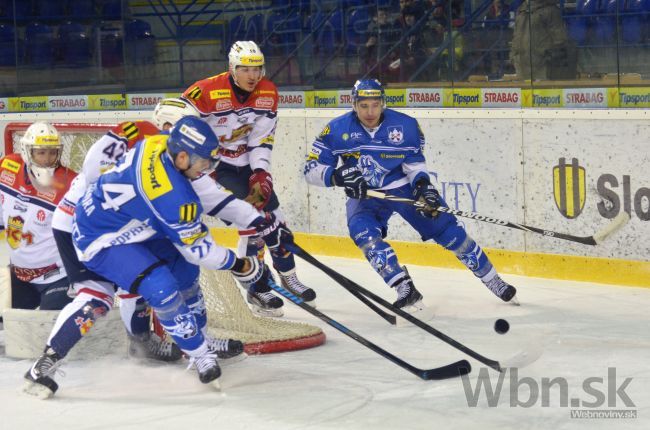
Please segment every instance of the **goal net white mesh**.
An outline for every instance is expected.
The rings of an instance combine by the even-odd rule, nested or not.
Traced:
[[[214,336],[238,339],[245,343],[247,353],[267,353],[294,350],[317,346],[325,342],[325,336],[320,328],[307,324],[256,316],[249,309],[242,296],[241,290],[229,271],[215,271],[202,269],[200,281],[208,313],[208,330]],[[64,147],[61,163],[77,172],[81,168],[85,155],[90,146],[116,124],[53,123],[60,134]],[[5,129],[5,154],[20,151],[20,138],[30,123],[8,123]],[[214,227],[214,220],[205,217],[203,222]]]

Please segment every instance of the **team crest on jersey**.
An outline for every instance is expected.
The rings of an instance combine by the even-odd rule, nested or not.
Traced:
[[[74,322],[79,328],[79,330],[82,336],[87,334],[93,326],[94,325],[94,321],[90,318],[84,318],[80,316],[76,318],[75,318]]]
[[[391,126],[393,127],[388,127],[388,138],[389,142],[395,145],[402,143],[404,141],[403,130],[402,126]]]
[[[37,220],[41,222],[45,221],[46,217],[46,214],[44,210],[40,209],[37,213]]]
[[[227,143],[236,141],[244,138],[249,135],[253,128],[252,124],[246,124],[233,130],[231,135],[228,139],[224,136],[220,136],[219,139],[221,143]]]
[[[18,249],[24,240],[26,245],[31,245],[33,242],[33,237],[32,233],[28,232],[23,232],[24,224],[24,220],[20,215],[15,217],[9,217],[8,219],[6,232],[7,238],[8,243],[12,249]]]
[[[389,171],[376,162],[372,156],[368,155],[363,155],[359,158],[359,162],[358,164],[362,172],[362,174],[367,183],[372,187],[379,187],[382,185],[384,177],[389,173]]]

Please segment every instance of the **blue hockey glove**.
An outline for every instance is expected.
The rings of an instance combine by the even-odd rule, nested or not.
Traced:
[[[275,216],[271,213],[266,213],[264,218],[263,216],[258,218],[252,223],[256,230],[262,237],[265,243],[272,253],[284,254],[287,252],[283,245],[293,243],[293,235],[290,229],[283,223],[279,222]]]
[[[358,199],[366,198],[367,194],[368,186],[359,169],[355,166],[342,165],[335,170],[332,176],[332,182],[335,186],[344,187],[346,195],[351,198]]]
[[[443,204],[442,198],[436,189],[428,180],[423,178],[417,181],[413,192],[413,196],[416,201],[426,204],[425,206],[416,208],[416,211],[422,216],[430,218],[436,217],[439,213],[435,210]]]

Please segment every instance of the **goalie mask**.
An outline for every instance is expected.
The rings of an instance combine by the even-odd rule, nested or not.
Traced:
[[[259,82],[265,74],[265,61],[263,53],[256,43],[252,41],[237,41],[232,46],[228,54],[229,66],[229,70],[235,82],[240,88],[244,88],[237,80],[235,71],[238,66],[251,67],[261,67],[261,74],[258,81]]]
[[[200,114],[196,108],[190,103],[179,98],[168,98],[160,101],[155,108],[152,117],[154,123],[159,130],[164,130],[167,123],[172,126],[175,124],[182,118],[187,116],[200,117]]]
[[[21,147],[21,155],[25,163],[30,176],[36,184],[44,187],[48,187],[52,184],[52,180],[56,169],[59,165],[63,147],[60,141],[58,132],[55,127],[48,123],[44,122],[36,122],[29,126],[20,141]]]

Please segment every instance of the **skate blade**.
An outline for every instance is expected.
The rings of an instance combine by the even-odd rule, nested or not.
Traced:
[[[244,352],[234,357],[233,357],[225,359],[221,359],[217,358],[217,360],[218,364],[222,367],[231,365],[244,360],[248,358],[248,354]]]
[[[515,306],[521,306],[521,305],[518,299],[516,293],[507,303],[512,305]]]
[[[209,384],[215,391],[219,392],[223,391],[221,389],[221,385],[218,378],[214,380],[209,383]]]
[[[285,314],[284,313],[282,308],[274,309],[267,309],[254,305],[250,305],[252,311],[257,315],[263,317],[281,317]]]
[[[410,314],[414,317],[424,322],[427,322],[433,320],[435,316],[434,310],[423,303],[421,299],[413,304],[408,306],[403,307],[402,310]],[[396,326],[401,328],[405,327],[414,326],[410,322],[402,318],[397,317]]]
[[[54,392],[47,387],[43,385],[29,381],[25,381],[22,390],[23,393],[33,397],[35,397],[41,400],[46,400],[54,396]]]

